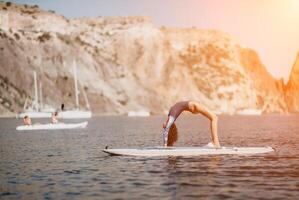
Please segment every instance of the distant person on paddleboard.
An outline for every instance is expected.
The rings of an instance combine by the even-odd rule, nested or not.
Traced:
[[[58,114],[58,112],[54,112],[53,114],[52,112],[51,123],[53,124],[57,124],[58,122],[58,118],[57,120]]]
[[[217,126],[218,118],[215,114],[211,112],[205,107],[203,105],[196,101],[182,101],[177,103],[170,108],[167,120],[163,123],[163,129],[164,127],[163,136],[164,146],[170,146],[168,140],[170,139],[168,134],[173,132],[172,130],[176,131],[177,133],[176,128],[174,123],[175,121],[183,111],[188,111],[194,114],[201,114],[208,118],[210,120],[211,124],[211,136],[212,140],[211,145],[209,142],[208,146],[211,146],[215,148],[219,148],[221,147],[219,141],[217,131]],[[173,138],[172,140],[171,138],[172,142],[173,144]]]
[[[32,125],[30,117],[27,115],[25,115],[23,119],[24,126],[25,125],[29,125],[27,126]]]

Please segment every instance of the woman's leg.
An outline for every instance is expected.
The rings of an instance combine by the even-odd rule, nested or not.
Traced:
[[[214,114],[211,121],[211,134],[213,143],[215,147],[220,148],[220,145],[218,135],[218,117]]]
[[[220,148],[219,138],[218,137],[218,119],[217,115],[216,115],[210,111],[202,105],[201,104],[197,102],[192,101],[188,104],[190,104],[190,107],[192,107],[191,112],[195,114],[200,113],[205,116],[209,119],[211,123],[210,125],[211,131],[211,135],[212,141],[214,145],[216,148]]]

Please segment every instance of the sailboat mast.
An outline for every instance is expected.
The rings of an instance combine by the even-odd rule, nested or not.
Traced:
[[[43,98],[42,89],[42,85],[41,80],[39,86],[40,100],[40,108],[44,109],[43,108]]]
[[[37,78],[36,71],[33,72],[34,78],[34,82],[35,90],[35,94],[34,105],[38,111],[38,93],[37,82]]]
[[[83,87],[83,89],[81,88],[83,92],[83,95],[86,103],[86,107],[89,111],[90,109],[90,105],[85,91]]]
[[[27,102],[28,98],[26,96],[25,102],[23,108],[24,111],[27,107]]]
[[[77,70],[76,63],[77,62],[73,61],[74,75],[75,89],[76,104],[76,108],[79,108],[79,99],[78,97],[79,93],[78,89],[77,76]]]

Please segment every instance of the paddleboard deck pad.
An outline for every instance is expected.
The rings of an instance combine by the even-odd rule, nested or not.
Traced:
[[[146,147],[144,148],[139,148],[117,149],[108,149],[110,148],[103,149],[103,152],[107,153],[111,155],[134,156],[143,156],[147,157],[160,156],[190,156],[211,155],[219,155],[226,154],[235,155],[233,154],[240,155],[260,154],[272,152],[275,150],[271,147],[223,147],[218,149],[214,148],[206,147]]]

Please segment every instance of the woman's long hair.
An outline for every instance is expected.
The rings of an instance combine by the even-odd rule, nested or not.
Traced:
[[[170,128],[168,135],[167,146],[173,146],[173,145],[178,139],[178,133],[177,128],[174,122]]]

